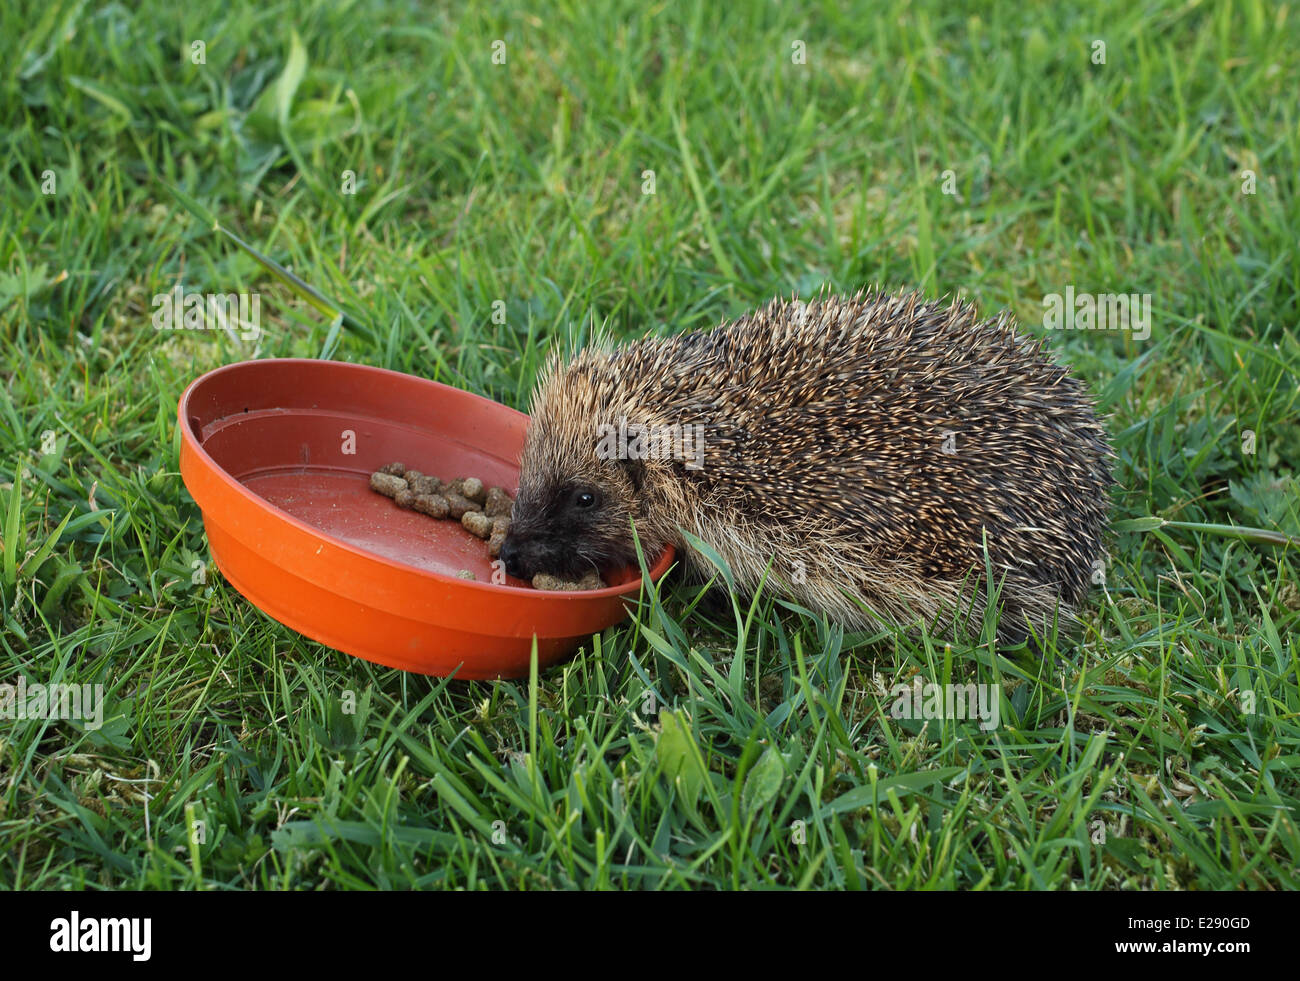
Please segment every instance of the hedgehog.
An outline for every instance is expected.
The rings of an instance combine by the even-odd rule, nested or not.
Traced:
[[[997,640],[1012,644],[1043,637],[1054,623],[1073,625],[1102,556],[1113,453],[1086,386],[1047,354],[1044,342],[1020,332],[1008,312],[983,320],[967,301],[927,301],[916,292],[889,293],[873,289],[846,298],[824,292],[811,301],[777,298],[759,310],[709,330],[585,348],[567,363],[552,356],[534,393],[510,529],[500,551],[507,572],[525,579],[543,571],[567,578],[636,564],[636,539],[650,563],[671,543],[689,576],[706,583],[718,573],[690,536],[706,545],[729,565],[736,591],[748,597],[760,588],[857,631],[886,626],[954,635],[982,621],[991,583],[999,610]]]

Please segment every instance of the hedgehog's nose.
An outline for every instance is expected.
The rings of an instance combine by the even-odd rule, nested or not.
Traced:
[[[517,542],[508,536],[502,545],[499,556],[503,563],[507,574],[513,577],[525,579],[530,578],[524,562],[523,550]]]

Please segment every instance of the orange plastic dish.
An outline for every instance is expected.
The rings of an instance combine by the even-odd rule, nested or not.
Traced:
[[[231,364],[204,375],[190,385],[179,402],[181,477],[201,510],[212,556],[225,578],[252,603],[283,624],[332,648],[403,670],[472,680],[527,675],[534,635],[541,667],[571,655],[585,638],[622,620],[642,587],[638,569],[627,569],[607,579],[613,586],[588,592],[545,593],[514,577],[496,585],[486,545],[456,523],[401,509],[369,488],[370,473],[393,460],[442,477],[473,476],[515,492],[527,416],[479,396],[413,376],[356,364],[304,359],[267,359]],[[655,581],[665,573],[674,558],[671,546],[650,569]],[[475,572],[477,582],[456,577],[463,568]]]

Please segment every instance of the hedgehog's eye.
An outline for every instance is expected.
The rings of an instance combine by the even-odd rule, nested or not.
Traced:
[[[593,508],[596,504],[597,498],[594,492],[587,490],[578,490],[573,494],[572,501],[573,507],[584,510]]]

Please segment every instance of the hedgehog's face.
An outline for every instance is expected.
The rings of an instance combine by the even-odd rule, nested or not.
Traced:
[[[510,530],[499,554],[511,576],[528,579],[541,571],[564,578],[579,578],[594,568],[603,571],[620,568],[636,561],[630,522],[634,489],[625,468],[613,462],[592,461],[593,466],[584,466],[565,473],[529,472],[526,455],[519,491],[514,503]]]
[[[554,360],[534,396],[521,461],[520,484],[513,508],[511,526],[500,553],[508,574],[528,579],[540,572],[575,579],[595,569],[604,572],[621,568],[637,561],[632,534],[632,518],[641,529],[646,462],[610,445],[610,430],[630,413],[624,404],[611,404],[611,380],[605,375],[600,354],[585,352],[567,366]]]
[[[637,561],[629,517],[636,516],[636,486],[633,481],[632,466],[619,460],[600,460],[594,446],[575,447],[571,441],[561,449],[548,439],[545,427],[533,427],[526,442],[510,529],[499,555],[509,573],[525,580],[543,572],[565,578],[580,578],[594,568],[606,572]]]

